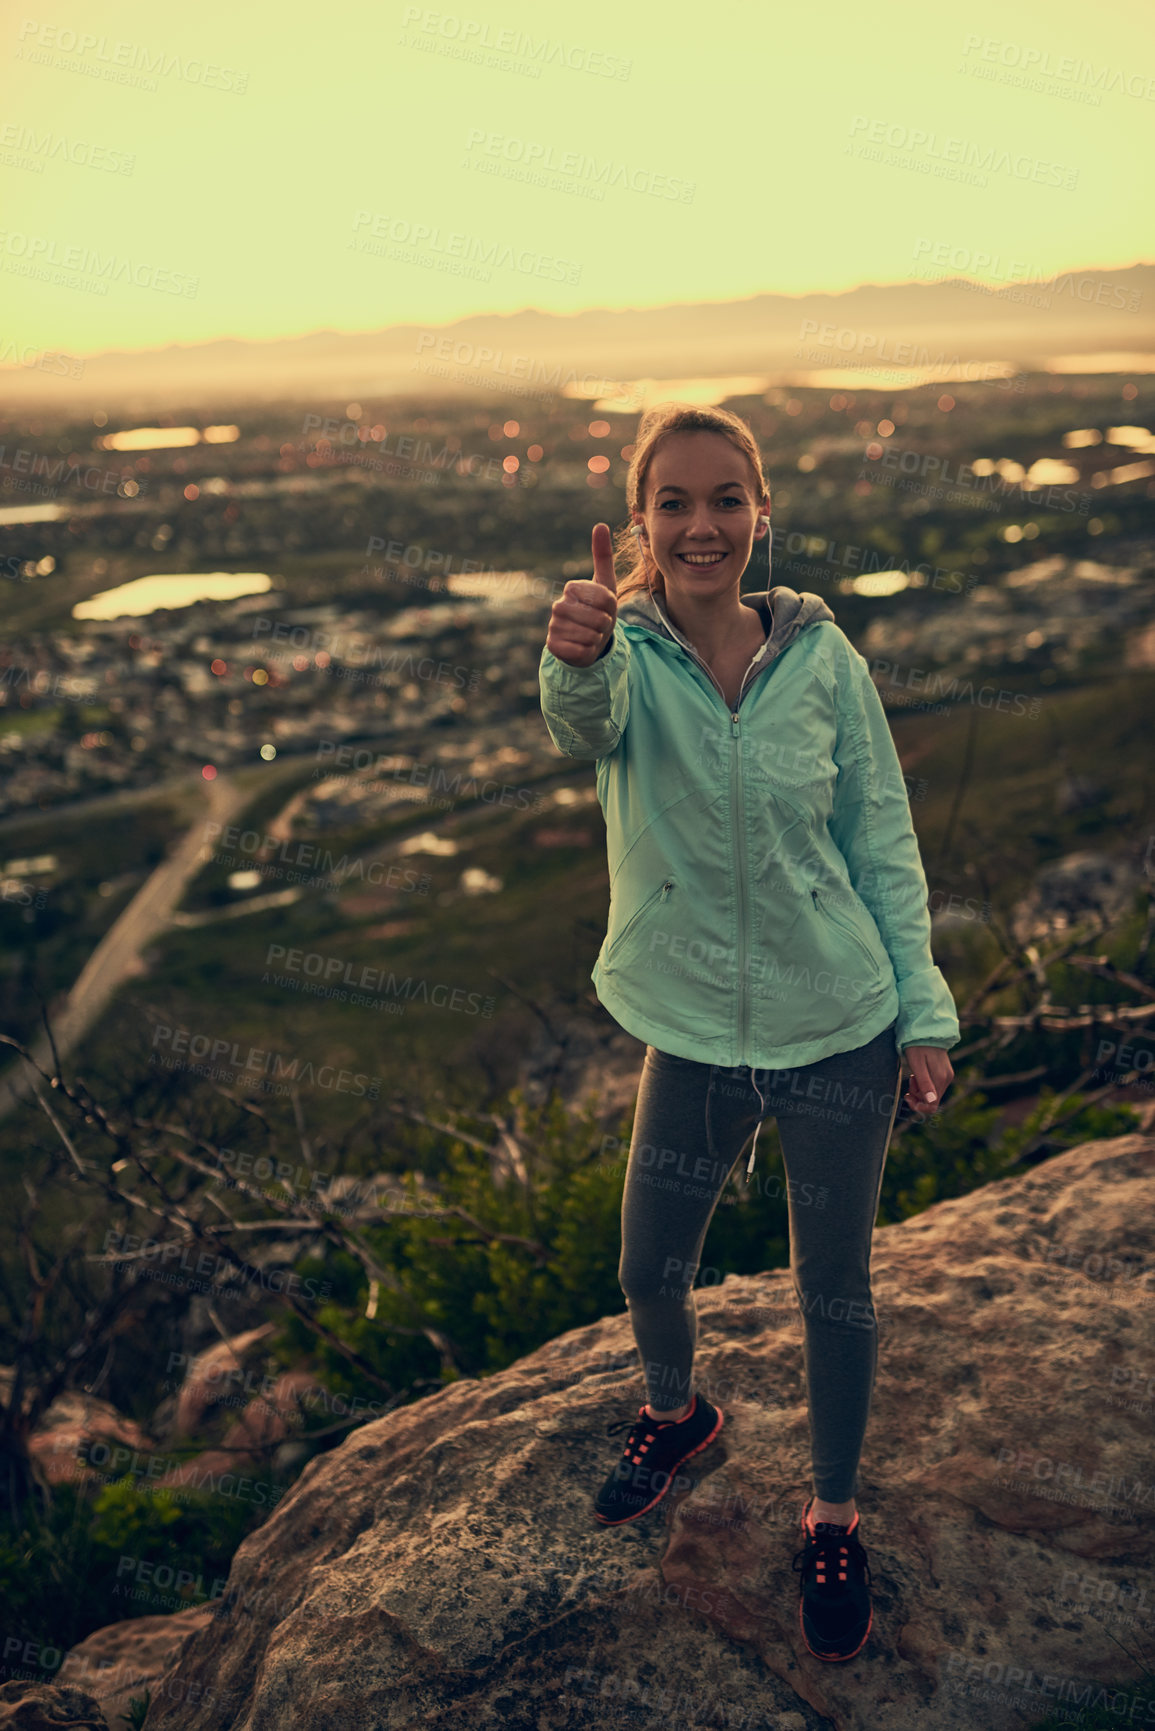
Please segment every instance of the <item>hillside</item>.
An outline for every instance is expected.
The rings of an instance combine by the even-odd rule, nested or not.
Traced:
[[[1145,1392],[1154,1360],[1155,1135],[1135,1134],[1085,1145],[876,1233],[874,1261],[881,1358],[858,1495],[874,1579],[875,1631],[856,1662],[824,1667],[801,1646],[791,1565],[808,1474],[798,1315],[786,1269],[699,1289],[699,1386],[725,1410],[725,1431],[658,1511],[618,1531],[596,1528],[588,1503],[618,1448],[603,1431],[642,1402],[641,1376],[625,1311],[554,1340],[490,1379],[463,1381],[367,1426],[309,1466],[269,1519],[239,1549],[224,1593],[210,1609],[97,1631],[65,1661],[60,1681],[104,1697],[109,1724],[152,1674],[147,1731],[361,1731],[470,1724],[530,1730],[626,1723],[849,1731],[1027,1727],[1060,1703],[1102,1701],[1138,1675],[1119,1645],[1150,1658],[1148,1589],[1155,1578],[1155,1524]]]

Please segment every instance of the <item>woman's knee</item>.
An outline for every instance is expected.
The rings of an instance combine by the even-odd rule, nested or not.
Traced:
[[[813,1318],[821,1322],[869,1327],[875,1323],[875,1307],[869,1276],[849,1279],[844,1270],[834,1279],[808,1279],[801,1271],[793,1270],[792,1284],[803,1318]]]
[[[669,1301],[684,1304],[689,1296],[696,1272],[696,1265],[688,1265],[676,1258],[666,1256],[660,1260],[643,1263],[620,1263],[618,1274],[619,1286],[628,1300],[635,1304]]]
[[[869,1331],[878,1328],[878,1318],[872,1299],[865,1300],[838,1294],[811,1294],[798,1294],[799,1307],[805,1326],[826,1326],[841,1330]]]

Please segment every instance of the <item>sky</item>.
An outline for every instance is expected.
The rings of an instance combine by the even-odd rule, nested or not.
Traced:
[[[893,0],[882,10],[843,0],[807,6],[678,7],[661,0],[546,7],[538,0],[464,0],[456,13],[388,0],[321,7],[217,0],[170,10],[139,0],[39,0],[0,21],[1,361],[22,346],[84,355],[232,338],[270,340],[323,330],[366,331],[411,321],[429,327],[477,314],[635,307],[814,292],[960,273],[992,284],[1152,260],[1151,202],[1132,189],[1150,150],[1155,104],[1155,17],[1147,0],[1026,0],[946,8]]]

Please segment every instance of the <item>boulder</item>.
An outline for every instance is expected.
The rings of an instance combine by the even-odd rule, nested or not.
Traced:
[[[0,1731],[57,1731],[64,1726],[73,1731],[108,1731],[108,1723],[96,1700],[89,1694],[75,1687],[29,1681],[11,1680],[0,1685]]]
[[[155,1445],[152,1437],[139,1424],[107,1402],[78,1389],[65,1389],[48,1407],[28,1442],[29,1453],[44,1479],[51,1485],[97,1479],[108,1469],[108,1448],[117,1446],[132,1451],[146,1451]],[[0,1395],[7,1394],[14,1373],[7,1366],[0,1369]]]
[[[239,1418],[226,1432],[222,1446],[229,1451],[250,1451],[242,1459],[261,1459],[271,1443],[289,1440],[306,1427],[310,1414],[315,1411],[318,1403],[332,1400],[324,1386],[309,1371],[287,1371],[270,1381],[268,1392],[251,1399]]]
[[[244,1407],[252,1390],[260,1387],[261,1379],[252,1366],[263,1356],[264,1343],[275,1331],[275,1324],[266,1323],[225,1340],[218,1340],[195,1357],[187,1369],[177,1400],[174,1423],[178,1432],[187,1435],[196,1433],[222,1405]]]
[[[565,1017],[555,1012],[548,1027],[538,1023],[527,1029],[525,1043],[517,1064],[517,1083],[531,1107],[542,1105],[554,1087],[571,1110],[584,1110],[592,1099],[599,1122],[606,1126],[634,1105],[647,1046],[605,1018],[582,1013]],[[601,937],[590,928],[580,951],[572,939],[572,967],[583,992]]]
[[[171,1669],[189,1635],[210,1620],[210,1610],[204,1605],[173,1614],[130,1618],[97,1631],[66,1654],[58,1677],[78,1694],[88,1691],[104,1716],[93,1721],[100,1728],[107,1724],[119,1728],[132,1700],[164,1688],[163,1675]]]
[[[626,1724],[864,1731],[1011,1731],[1059,1709],[1145,1696],[1134,1651],[1149,1655],[1155,1593],[1155,1497],[1150,1418],[1155,1382],[1155,1137],[1134,1133],[1082,1146],[876,1233],[873,1253],[881,1355],[857,1498],[874,1581],[875,1627],[862,1653],[842,1666],[813,1659],[801,1640],[793,1559],[810,1475],[799,1313],[787,1269],[699,1288],[698,1387],[724,1409],[725,1429],[651,1514],[615,1530],[596,1525],[590,1500],[621,1449],[605,1425],[635,1413],[645,1394],[626,1309],[551,1341],[499,1374],[459,1382],[368,1425],[310,1464],[267,1522],[240,1546],[223,1595],[186,1641],[149,1714],[148,1731],[455,1731],[464,1720],[487,1731]]]
[[[1011,916],[1016,941],[1024,944],[1053,936],[1091,917],[1116,922],[1126,915],[1142,879],[1140,869],[1130,857],[1087,850],[1069,854],[1039,870],[1029,891],[1016,905]]]
[[[298,1369],[253,1381],[251,1373],[244,1373],[244,1382],[259,1389],[243,1406],[238,1418],[228,1426],[218,1447],[211,1447],[169,1469],[154,1480],[156,1488],[211,1488],[214,1480],[245,1483],[247,1470],[259,1468],[281,1453],[277,1445],[295,1444],[309,1425],[310,1417],[320,1407],[331,1410],[333,1396],[310,1372]],[[241,1401],[239,1396],[219,1398],[212,1410],[215,1416],[220,1407]],[[307,1458],[312,1449],[306,1442],[303,1457],[292,1451],[287,1460]],[[258,1330],[253,1332],[263,1336],[268,1330]]]

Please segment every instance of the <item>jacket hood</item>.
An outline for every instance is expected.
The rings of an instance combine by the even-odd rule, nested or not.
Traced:
[[[750,592],[741,595],[740,600],[758,611],[767,634],[767,641],[757,661],[773,660],[802,630],[815,623],[834,620],[834,613],[822,596],[809,592],[797,592],[787,586],[774,586],[765,592]],[[669,619],[658,597],[652,591],[635,591],[621,605],[617,615],[622,624],[647,629],[692,651],[692,646]]]

